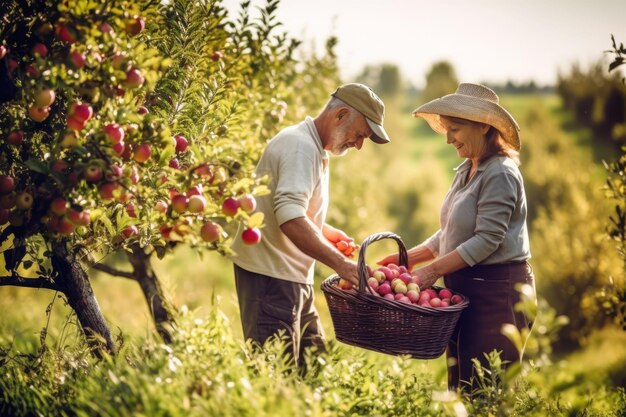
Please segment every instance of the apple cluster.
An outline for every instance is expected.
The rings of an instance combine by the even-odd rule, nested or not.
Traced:
[[[354,242],[353,240],[339,240],[336,242],[334,242],[334,246],[347,257],[352,257],[354,252],[358,249],[358,247]]]
[[[426,307],[443,308],[460,303],[464,300],[461,295],[455,294],[450,290],[446,288],[438,289],[430,288],[420,289],[420,280],[415,271],[408,271],[406,267],[390,264],[373,269],[367,265],[367,268],[370,276],[367,281],[373,295],[383,297],[389,300]],[[338,283],[338,287],[344,290],[353,290],[352,284],[348,280],[340,279]]]

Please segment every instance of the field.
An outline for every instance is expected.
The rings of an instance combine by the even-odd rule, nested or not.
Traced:
[[[272,415],[272,406],[288,415],[297,415],[296,407],[307,403],[312,411],[308,415],[341,415],[350,412],[362,415],[382,415],[391,410],[399,416],[408,410],[399,398],[378,402],[386,390],[417,390],[407,397],[426,415],[463,415],[455,399],[445,399],[445,363],[443,358],[429,361],[408,360],[339,345],[332,357],[338,361],[318,376],[319,380],[306,380],[302,385],[286,376],[270,383],[272,371],[257,362],[250,366],[259,380],[250,384],[260,392],[247,399],[246,389],[227,395],[226,380],[213,380],[222,388],[204,386],[184,397],[190,404],[173,407],[169,413],[158,411],[168,399],[165,388],[146,389],[147,400],[137,400],[141,384],[129,390],[128,407],[149,415],[188,415],[212,415],[220,410],[227,415]],[[337,207],[330,214],[330,218],[359,241],[376,231],[391,230],[400,235],[408,246],[416,244],[436,230],[439,206],[459,159],[444,138],[433,134],[424,122],[413,119],[409,111],[418,103],[408,103],[401,99],[390,99],[388,103],[386,125],[393,143],[381,149],[368,142],[361,152],[350,152],[348,156],[330,163],[335,170],[333,200]],[[198,253],[190,249],[179,249],[162,261],[154,260],[155,268],[175,306],[188,313],[180,318],[191,349],[204,349],[204,354],[223,348],[223,367],[231,366],[230,377],[245,378],[248,374],[235,364],[242,340],[231,263],[214,253]],[[626,333],[609,326],[587,338],[584,348],[562,357],[552,357],[552,376],[537,383],[543,391],[535,391],[537,401],[543,398],[553,405],[549,415],[565,415],[573,410],[581,415],[624,415],[619,403],[603,404],[606,393],[625,382],[619,371],[624,369],[626,361]],[[68,308],[60,297],[46,290],[3,287],[0,292],[0,346],[12,352],[34,354],[39,350],[42,327],[47,330],[45,342],[53,353],[71,352],[79,344],[77,328]],[[165,359],[154,336],[151,318],[141,291],[135,282],[89,270],[98,301],[115,334],[124,340],[130,362],[139,360],[142,345],[152,356],[134,367],[159,378],[165,373],[155,362]],[[566,119],[559,109],[559,98],[553,95],[537,96],[504,96],[503,103],[522,122],[531,108],[540,108],[557,121]],[[196,363],[184,362],[208,358],[200,354],[185,353],[184,341],[179,340],[173,350],[187,369],[183,376],[172,371],[172,391],[184,392],[195,372],[204,372],[217,378],[218,374]],[[331,321],[319,283],[333,272],[318,264],[316,281],[317,303],[329,341],[334,339]],[[578,130],[563,131],[582,154],[590,154],[589,136]],[[396,250],[390,242],[380,242],[367,253],[367,262],[372,264],[386,253]],[[117,363],[110,369],[124,373],[128,380],[148,385],[150,378],[132,375],[130,367]],[[91,409],[95,414],[116,415],[112,407],[101,403],[104,397],[95,396]],[[355,379],[334,385],[322,380],[325,371],[327,378],[338,378],[342,372],[355,372]],[[77,377],[77,388],[97,393],[94,380]],[[344,187],[364,192],[348,201],[342,201]],[[406,197],[411,189],[417,190],[417,210],[407,212],[412,205]],[[312,405],[307,400],[316,399],[315,384],[330,397]],[[597,157],[589,172],[601,182],[602,171]],[[152,401],[160,395],[161,401],[151,409],[140,401]],[[290,402],[281,397],[280,390],[287,396],[303,396]],[[428,402],[415,396],[419,389],[420,395],[432,395]],[[379,398],[369,405],[361,403],[370,396]],[[246,403],[239,410],[228,401]],[[535,253],[534,260],[551,255],[546,253]],[[380,386],[394,381],[402,387]],[[348,398],[350,389],[358,390],[354,398]],[[241,378],[233,390],[241,390]],[[528,408],[534,404],[532,399],[526,398]],[[212,403],[208,394],[218,397]],[[263,382],[272,385],[261,389]],[[522,139],[526,129],[522,123]]]

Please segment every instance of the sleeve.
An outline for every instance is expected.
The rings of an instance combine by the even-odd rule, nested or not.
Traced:
[[[441,230],[439,230],[423,242],[424,246],[426,246],[435,257],[438,257],[439,255],[440,240]]]
[[[277,221],[279,225],[296,218],[303,217],[307,215],[308,204],[314,189],[320,176],[320,167],[311,153],[307,153],[305,150],[299,149],[292,153],[281,155],[278,166],[277,182],[274,197],[274,210]]]
[[[457,249],[463,260],[471,266],[481,262],[494,252],[504,240],[508,229],[510,220],[515,209],[520,185],[514,176],[506,172],[500,172],[485,179],[477,204],[477,216],[474,236],[460,245]]]

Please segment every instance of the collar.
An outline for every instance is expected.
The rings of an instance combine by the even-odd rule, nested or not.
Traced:
[[[322,141],[316,128],[313,117],[306,116],[304,122],[303,122],[313,138],[318,149],[323,159],[329,159],[329,152],[323,148]]]

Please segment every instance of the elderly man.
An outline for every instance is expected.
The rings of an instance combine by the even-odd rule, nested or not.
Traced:
[[[358,282],[356,262],[347,257],[335,247],[335,242],[353,240],[343,232],[325,223],[328,204],[329,155],[342,156],[351,148],[361,149],[366,137],[379,144],[390,142],[383,127],[384,103],[368,86],[352,83],[337,88],[320,114],[314,118],[308,117],[299,124],[285,128],[269,141],[256,169],[257,176],[269,175],[270,194],[258,198],[258,209],[266,216],[261,243],[249,247],[238,237],[232,245],[236,255],[232,257],[244,337],[262,345],[267,339],[283,330],[288,338],[290,352],[298,363],[302,363],[304,349],[314,346],[321,350],[324,346],[324,334],[314,303],[313,272],[316,260],[330,267],[341,277],[355,284]]]

